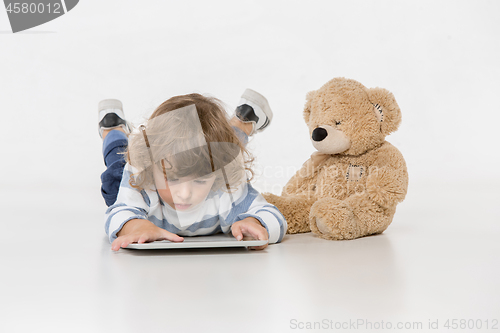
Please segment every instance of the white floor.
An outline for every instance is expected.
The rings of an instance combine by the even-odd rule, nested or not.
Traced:
[[[482,320],[483,328],[499,319],[500,273],[499,213],[495,206],[498,196],[494,187],[469,187],[425,188],[410,188],[408,200],[400,206],[394,222],[384,234],[351,241],[325,241],[310,234],[288,235],[282,243],[259,252],[242,249],[154,251],[121,250],[117,253],[111,251],[101,224],[104,207],[97,189],[89,187],[77,189],[59,188],[33,188],[28,199],[32,204],[12,199],[25,191],[0,192],[4,220],[0,246],[2,274],[2,317],[0,331],[5,332],[266,332],[286,332],[321,324],[319,331],[338,325],[360,329],[401,325],[421,325],[424,331],[437,320],[442,332],[447,319]],[[56,199],[63,211],[55,212],[51,203]]]

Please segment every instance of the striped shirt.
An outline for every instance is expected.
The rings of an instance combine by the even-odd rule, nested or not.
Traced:
[[[256,218],[267,230],[270,244],[281,242],[287,229],[286,221],[281,213],[275,206],[268,203],[259,192],[254,189],[248,182],[243,182],[232,194],[222,191],[211,191],[203,203],[187,211],[177,211],[162,201],[156,190],[138,190],[130,186],[129,182],[132,172],[132,167],[126,163],[116,202],[107,209],[105,216],[105,229],[111,243],[117,238],[117,234],[125,223],[133,219],[145,219],[168,231],[181,236],[189,236],[210,235],[218,233],[230,233],[232,223],[250,217]]]

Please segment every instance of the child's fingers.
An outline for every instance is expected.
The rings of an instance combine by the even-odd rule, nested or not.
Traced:
[[[153,241],[166,239],[175,242],[181,242],[185,239],[177,235],[167,231],[163,229],[159,229],[162,231],[158,234],[157,230],[139,233],[136,233],[124,236],[118,237],[112,244],[112,250],[117,251],[121,248],[125,248],[130,244],[136,242],[140,244]]]
[[[263,232],[262,230],[254,230],[252,237],[258,240],[266,240],[268,239],[267,232],[264,228]],[[269,244],[265,244],[261,246],[251,247],[249,247],[249,249],[254,250],[261,250],[267,247],[268,245]]]
[[[115,239],[115,242],[114,240],[111,246],[111,248],[113,251],[117,251],[119,250],[121,246],[119,245],[122,243],[117,240],[119,239]]]
[[[163,229],[162,230],[162,239],[165,239],[174,242],[183,242],[184,238],[180,236]]]
[[[146,238],[141,238],[144,236],[135,234],[129,234],[131,235],[121,236],[119,237],[113,241],[112,246],[112,250],[117,251],[121,248],[125,248],[130,244],[135,242],[142,243],[146,242],[148,240],[147,236]]]
[[[259,240],[267,240],[268,238],[267,230],[262,227],[256,227],[254,231],[253,229],[254,235],[254,237]],[[267,244],[263,244],[265,245],[254,247],[250,247],[250,249],[255,250],[261,250],[267,247],[269,245]]]
[[[143,234],[138,238],[137,243],[141,244],[146,242],[150,241],[150,235],[146,234]]]
[[[266,229],[260,225],[253,223],[245,223],[242,227],[243,234],[244,234],[253,238],[253,239],[260,240],[267,240],[268,238],[268,234]],[[267,247],[268,245],[269,244],[265,244],[265,245],[253,247],[249,247],[249,249],[254,250],[261,250]]]
[[[127,240],[127,237],[118,237],[112,244],[112,249],[113,251],[117,251],[121,248],[123,248],[129,245],[130,243],[131,242]]]
[[[254,250],[260,250],[264,249],[269,245],[267,244],[264,245],[256,247],[249,247],[249,249]]]
[[[250,224],[245,226],[244,230],[244,234],[248,235],[252,237],[257,240],[264,240],[268,239],[267,232],[264,228],[254,224]]]
[[[239,241],[243,239],[243,233],[239,224],[233,224],[232,229],[232,235]]]

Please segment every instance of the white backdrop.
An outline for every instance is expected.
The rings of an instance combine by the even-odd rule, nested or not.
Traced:
[[[410,187],[438,180],[445,183],[462,182],[500,182],[496,167],[500,159],[497,153],[499,116],[500,68],[499,22],[495,16],[500,10],[498,1],[242,1],[230,1],[82,1],[71,12],[53,21],[22,33],[12,34],[5,11],[0,10],[0,103],[2,130],[0,136],[3,153],[0,186],[67,184],[75,186],[99,186],[98,176],[103,169],[96,126],[97,102],[105,98],[121,98],[130,121],[138,123],[164,100],[174,95],[195,92],[208,93],[224,100],[232,110],[244,89],[249,86],[267,96],[275,115],[272,127],[256,137],[251,145],[256,156],[256,168],[263,177],[257,179],[256,187],[276,192],[313,151],[301,113],[306,93],[319,87],[333,77],[341,76],[356,79],[368,87],[383,87],[393,92],[402,110],[403,121],[399,131],[387,138],[402,151],[407,161],[410,175]]]

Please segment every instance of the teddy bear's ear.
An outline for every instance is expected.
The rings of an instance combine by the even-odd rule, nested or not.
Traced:
[[[307,93],[306,98],[306,102],[304,108],[303,114],[305,122],[308,124],[311,111],[311,105],[316,93],[316,91],[311,91]]]
[[[374,105],[374,111],[381,123],[381,131],[385,136],[397,130],[401,122],[401,112],[399,107],[392,93],[385,89],[381,88],[372,88],[367,90],[370,102]]]

